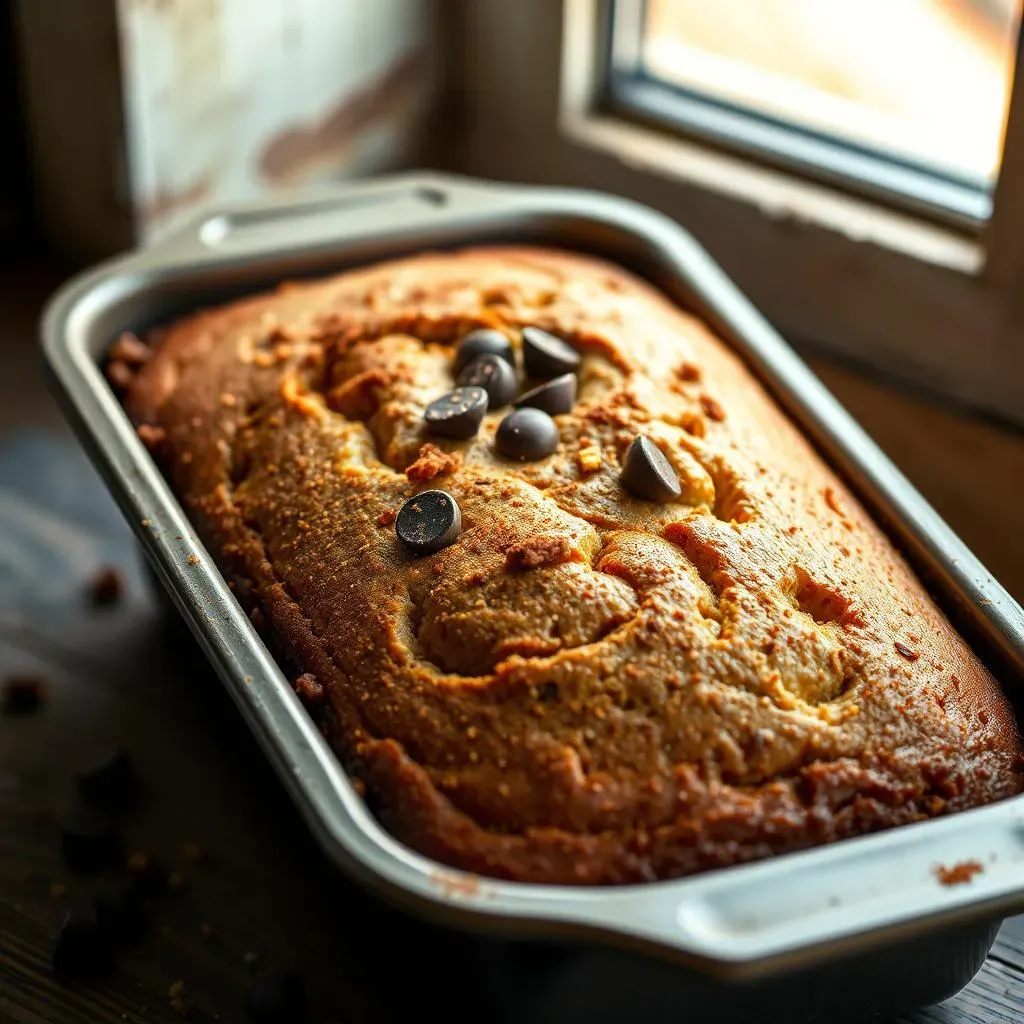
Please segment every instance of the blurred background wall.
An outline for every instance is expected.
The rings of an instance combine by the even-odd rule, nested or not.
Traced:
[[[439,0],[14,0],[3,44],[17,60],[3,85],[2,108],[14,122],[20,102],[23,122],[10,140],[25,139],[32,189],[22,174],[0,184],[12,198],[7,205],[32,212],[47,244],[75,262],[83,262],[156,237],[208,202],[246,200],[278,187],[339,180],[403,164],[425,162],[437,133],[425,130],[439,94],[441,67],[437,45]]]

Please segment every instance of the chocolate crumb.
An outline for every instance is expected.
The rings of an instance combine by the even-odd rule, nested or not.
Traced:
[[[968,860],[956,864],[950,867],[938,866],[934,869],[934,873],[943,886],[952,886],[970,883],[976,875],[984,870],[983,865],[975,860]]]
[[[427,442],[419,450],[416,460],[408,466],[405,472],[408,479],[412,482],[422,482],[432,479],[437,476],[450,474],[458,468],[461,460],[456,456],[450,455],[435,445]]]
[[[294,688],[297,694],[303,702],[309,705],[315,705],[322,702],[325,695],[323,686],[313,674],[307,672],[298,676],[294,683]]]
[[[112,566],[105,566],[96,571],[87,583],[87,592],[92,604],[99,607],[106,607],[117,603],[123,595],[124,587],[123,576],[117,568]]]
[[[11,716],[28,715],[37,711],[46,698],[46,685],[40,678],[29,676],[14,676],[5,680],[3,684],[2,697],[0,697],[0,710],[5,715]]]

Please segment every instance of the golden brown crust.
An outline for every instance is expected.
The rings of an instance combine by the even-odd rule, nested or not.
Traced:
[[[170,328],[130,389],[127,406],[140,429],[160,431],[159,457],[202,534],[296,673],[311,673],[326,693],[331,738],[389,829],[425,854],[472,871],[535,882],[614,883],[669,877],[841,838],[1003,798],[1021,791],[1017,726],[996,684],[939,612],[893,547],[741,364],[701,323],[619,269],[589,258],[543,250],[498,248],[412,258],[259,297],[194,316]],[[470,327],[498,327],[518,343],[518,328],[532,324],[566,337],[583,353],[578,408],[558,420],[562,442],[556,455],[537,463],[509,464],[494,453],[495,413],[472,442],[426,441],[420,421],[426,403],[452,387],[451,346]],[[413,493],[442,485],[462,506],[464,529],[459,542],[435,555],[414,559],[396,542],[393,514]],[[625,446],[641,431],[664,448],[683,485],[679,500],[658,506],[632,499],[617,483]]]

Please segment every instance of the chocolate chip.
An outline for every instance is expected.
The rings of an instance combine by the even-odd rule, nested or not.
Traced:
[[[396,533],[402,544],[414,554],[423,555],[434,553],[454,543],[461,533],[461,512],[458,505],[450,495],[441,490],[429,490],[420,493],[404,503],[396,519]]]
[[[620,474],[620,481],[624,488],[637,497],[654,502],[665,502],[679,497],[681,493],[678,477],[665,455],[652,441],[642,435],[636,437],[627,449]]]
[[[138,795],[138,785],[130,755],[121,744],[96,744],[79,757],[76,773],[77,788],[81,798],[94,806],[112,811],[126,810],[136,803]]]
[[[45,684],[39,678],[27,676],[17,676],[6,679],[3,684],[2,696],[0,696],[0,710],[5,715],[26,715],[34,713],[44,701],[46,691]]]
[[[498,356],[514,367],[515,363],[514,351],[510,342],[501,332],[491,329],[477,329],[466,335],[461,341],[455,356],[455,373],[457,374],[478,357],[489,354]]]
[[[253,1024],[295,1024],[307,1018],[306,985],[299,976],[289,971],[267,974],[253,982],[245,996],[244,1005],[246,1020]]]
[[[526,327],[522,331],[524,364],[527,375],[536,378],[550,378],[577,371],[581,361],[580,355],[563,340],[548,332],[534,327]]]
[[[482,387],[472,386],[458,388],[431,403],[425,408],[424,419],[430,432],[437,435],[460,440],[468,439],[476,434],[488,407],[488,394]]]
[[[523,394],[514,404],[518,407],[530,407],[539,409],[553,416],[567,413],[571,411],[576,401],[577,391],[577,379],[574,373],[566,373],[542,384]]]
[[[135,877],[117,882],[103,891],[96,899],[95,908],[97,921],[109,937],[116,942],[133,942],[142,937],[148,922],[148,916],[143,888]]]
[[[479,357],[468,364],[458,377],[460,387],[476,386],[481,387],[486,391],[488,398],[488,411],[506,406],[513,398],[517,389],[517,379],[515,371],[506,360],[497,355],[488,354]]]
[[[556,451],[559,443],[558,427],[547,413],[535,408],[522,408],[510,413],[499,424],[495,437],[497,449],[504,457],[518,461],[532,461],[544,458]]]
[[[108,964],[110,953],[109,937],[92,910],[83,907],[72,909],[63,920],[53,949],[51,962],[54,975],[60,982],[94,976]]]
[[[110,818],[87,807],[75,804],[66,814],[61,825],[61,847],[63,857],[68,866],[86,873],[97,873],[105,868],[118,862],[122,854],[122,843],[114,823]]]

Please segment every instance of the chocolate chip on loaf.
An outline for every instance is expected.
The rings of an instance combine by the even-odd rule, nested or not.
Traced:
[[[499,425],[495,437],[496,446],[500,454],[509,459],[520,461],[535,461],[549,456],[557,450],[559,442],[558,429],[552,418],[544,411],[534,408],[521,408],[507,415]]]
[[[527,407],[540,409],[552,416],[570,413],[576,403],[577,389],[577,379],[574,373],[565,373],[524,393],[515,403],[516,407],[522,408]]]
[[[461,533],[461,511],[452,496],[441,490],[427,490],[406,501],[399,512],[395,522],[397,538],[413,554],[424,555],[436,552],[455,542]]]
[[[510,342],[501,332],[491,329],[479,329],[471,332],[462,339],[455,356],[455,372],[458,373],[476,359],[484,355],[495,355],[506,361],[513,368],[515,364],[514,351]]]
[[[514,369],[504,358],[493,354],[486,354],[475,359],[463,369],[458,378],[459,387],[479,386],[486,391],[488,398],[488,410],[494,410],[507,405],[515,395],[517,390],[517,377]]]
[[[625,489],[637,497],[654,502],[665,502],[680,497],[681,490],[677,475],[662,451],[646,437],[641,435],[636,437],[627,450],[620,475],[620,481]]]
[[[428,405],[424,413],[424,419],[430,432],[440,436],[458,440],[464,440],[474,436],[477,432],[488,408],[488,394],[481,386],[459,387]]]
[[[537,378],[550,378],[569,373],[574,373],[580,365],[581,357],[574,349],[563,340],[548,332],[534,327],[526,327],[522,332],[524,364],[527,376]]]

